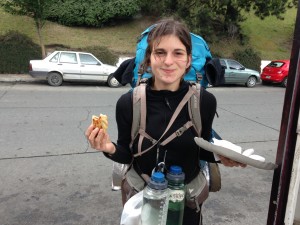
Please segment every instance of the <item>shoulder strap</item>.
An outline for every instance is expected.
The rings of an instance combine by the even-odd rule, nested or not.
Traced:
[[[169,137],[163,142],[160,144],[164,145],[168,143],[176,137],[180,135],[192,125],[196,131],[198,136],[201,137],[202,125],[200,111],[201,90],[202,90],[200,83],[193,83],[188,93],[179,105],[180,105],[175,111],[165,131],[159,140],[155,140],[151,137],[145,132],[146,128],[146,83],[142,83],[133,89],[133,94],[132,98],[133,102],[133,113],[131,133],[131,140],[130,147],[132,147],[133,143],[139,132],[141,133],[138,144],[138,153],[135,155],[141,155],[141,147],[144,137],[148,138],[154,145],[142,152],[146,152],[154,146],[165,134],[169,129],[175,120],[177,116],[186,102],[188,102],[188,109],[191,122],[187,122],[183,127],[179,129],[173,134]]]
[[[138,134],[139,128],[140,130],[140,125],[142,125],[141,118],[141,111],[143,111],[144,114],[145,112],[145,119],[146,117],[146,95],[145,97],[146,89],[146,85],[147,84],[143,83],[133,89],[132,96],[133,118],[132,116],[131,138],[130,148],[131,147],[132,147],[134,139],[135,139]],[[142,98],[144,103],[145,104],[143,104],[145,108],[142,110],[141,101]],[[145,126],[145,122],[143,122],[144,127]],[[143,99],[142,97],[143,95]]]
[[[203,90],[200,84],[198,83],[192,83],[192,85],[191,86],[194,92],[194,94],[190,99],[188,103],[189,115],[196,131],[199,138],[201,136],[202,128],[201,116],[200,107],[200,103],[202,94],[202,90]]]

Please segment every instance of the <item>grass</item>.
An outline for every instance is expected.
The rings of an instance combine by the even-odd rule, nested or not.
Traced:
[[[137,38],[144,29],[154,22],[152,19],[136,19],[129,22],[125,22],[112,27],[98,28],[67,27],[50,22],[46,22],[43,31],[44,45],[62,44],[74,48],[83,48],[87,46],[103,46],[108,48],[119,55],[134,55]],[[249,37],[249,43],[256,51],[260,52],[262,59],[269,59],[267,60],[289,58],[291,49],[297,9],[289,9],[285,16],[285,20],[278,20],[274,17],[269,17],[264,20],[260,20],[252,14],[247,14],[248,20],[242,23],[243,32]],[[25,16],[15,16],[4,12],[0,8],[0,36],[11,30],[16,30],[29,36],[34,42],[38,43],[38,39],[33,20]],[[234,50],[244,48],[238,44],[236,40],[230,40],[220,40],[218,43],[210,44],[211,50],[225,57],[230,57]]]

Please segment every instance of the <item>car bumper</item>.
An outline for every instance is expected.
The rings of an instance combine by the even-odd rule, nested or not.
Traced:
[[[29,74],[33,77],[45,77],[46,78],[48,74],[48,72],[40,71],[29,71]]]
[[[275,76],[264,74],[265,75],[261,75],[261,79],[262,81],[275,82],[279,83],[283,81],[284,77],[280,76]]]

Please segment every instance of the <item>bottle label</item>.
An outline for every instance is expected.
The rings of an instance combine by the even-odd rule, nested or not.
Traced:
[[[185,192],[182,190],[171,190],[170,192],[170,196],[169,200],[173,202],[180,202],[184,200],[185,196]]]

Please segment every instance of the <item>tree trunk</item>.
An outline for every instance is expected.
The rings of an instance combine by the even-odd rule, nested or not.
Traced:
[[[42,35],[42,30],[43,24],[41,20],[40,19],[36,19],[36,25],[38,36],[41,49],[42,55],[43,60],[46,56],[45,46],[44,45]]]

